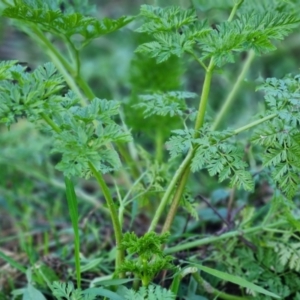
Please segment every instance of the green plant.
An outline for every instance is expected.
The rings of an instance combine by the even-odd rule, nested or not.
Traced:
[[[129,290],[125,297],[126,300],[132,299],[137,300],[149,299],[154,300],[164,299],[171,300],[175,299],[175,297],[171,292],[164,289],[159,286],[155,286],[151,285],[148,288],[142,287],[136,292],[132,290]]]
[[[20,119],[26,117],[37,130],[51,139],[51,152],[60,158],[55,168],[63,173],[70,217],[74,233],[74,251],[76,269],[77,289],[71,284],[51,283],[47,284],[56,298],[79,299],[94,299],[97,295],[109,297],[109,293],[94,289],[92,296],[81,291],[81,284],[79,210],[73,180],[94,178],[102,192],[110,217],[116,244],[115,269],[111,272],[123,279],[129,271],[135,275],[133,287],[126,295],[125,299],[173,299],[174,294],[152,284],[159,272],[173,269],[168,254],[202,245],[216,244],[222,240],[255,233],[259,234],[291,224],[297,230],[299,226],[294,210],[293,200],[297,194],[300,181],[300,137],[299,124],[300,76],[288,75],[281,79],[271,78],[264,80],[257,89],[264,92],[265,106],[252,120],[235,129],[232,123],[228,129],[218,129],[227,115],[255,56],[277,50],[276,46],[299,25],[300,20],[296,10],[298,1],[273,1],[271,11],[266,11],[266,0],[255,4],[245,0],[230,1],[231,9],[228,19],[212,27],[207,20],[199,20],[195,9],[183,9],[175,6],[163,8],[142,4],[139,17],[143,23],[135,31],[147,37],[135,50],[141,61],[140,69],[146,59],[154,60],[159,64],[167,64],[169,60],[190,58],[197,64],[204,77],[200,98],[194,109],[189,102],[196,98],[196,93],[173,90],[174,80],[160,89],[160,82],[153,84],[152,89],[139,91],[144,83],[138,83],[129,103],[98,98],[83,75],[81,54],[92,41],[102,36],[117,31],[138,17],[122,17],[116,20],[86,16],[92,9],[86,1],[76,1],[63,12],[61,6],[65,1],[16,1],[2,1],[2,16],[10,19],[48,54],[52,62],[41,65],[31,72],[16,61],[4,61],[0,63],[0,122],[9,128]],[[255,224],[253,214],[241,223],[241,227],[218,236],[211,236],[181,243],[164,249],[164,245],[170,243],[167,237],[172,228],[180,206],[187,209],[193,216],[197,216],[190,194],[190,172],[206,174],[234,190],[241,190],[253,194],[259,176],[264,176],[274,190],[274,202],[281,205],[283,215],[276,214],[273,205],[260,224]],[[235,83],[217,114],[209,113],[208,105],[214,74],[223,70],[227,64],[236,62],[239,54],[247,52],[247,58]],[[138,238],[136,233],[124,232],[124,215],[131,210],[131,224],[141,204],[140,197],[155,203],[147,233]],[[230,281],[241,286],[241,298],[247,289],[276,298],[288,294],[282,289],[259,282],[260,287],[251,282],[254,277],[248,278],[242,270],[234,270],[228,256],[228,264],[240,277],[232,276]],[[128,128],[135,119],[137,128],[139,111],[143,112],[145,132],[155,131],[155,156],[144,144],[138,146]],[[291,270],[299,270],[299,265],[294,262],[297,257],[298,243],[291,243],[289,248],[281,244],[274,245],[282,262],[289,265]],[[224,274],[198,264],[198,269],[206,271],[224,281]],[[247,143],[251,143],[253,152],[258,158],[254,165],[245,150]],[[231,296],[214,287],[211,294],[227,299]],[[193,276],[200,288],[206,284],[196,271]],[[25,269],[3,254],[6,261],[21,270]],[[160,235],[154,233],[159,222],[165,218]],[[53,39],[62,43],[63,53],[51,43]],[[171,160],[166,160],[162,149],[165,142]],[[113,185],[108,185],[107,174],[113,177]],[[161,124],[171,124],[166,128],[157,124],[158,120],[163,120]],[[126,182],[120,190],[118,182]],[[119,300],[117,291],[112,297]],[[238,254],[240,260],[243,256],[243,251]],[[144,287],[139,288],[139,279]]]
[[[124,263],[121,266],[119,272],[131,272],[136,278],[140,278],[143,286],[148,286],[154,278],[160,271],[165,270],[172,269],[173,267],[171,263],[172,258],[171,256],[167,256],[163,253],[162,246],[167,240],[168,235],[166,234],[159,236],[153,232],[149,232],[140,238],[137,237],[135,233],[125,233],[120,247],[125,251],[126,250],[130,256],[129,259],[125,259]]]

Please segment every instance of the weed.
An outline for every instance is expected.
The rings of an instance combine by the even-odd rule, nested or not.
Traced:
[[[70,270],[63,270],[68,282],[59,282],[47,273],[39,260],[40,250],[34,248],[34,241],[20,234],[22,249],[31,261],[29,267],[1,249],[0,255],[3,260],[25,276],[28,283],[10,287],[14,299],[45,299],[47,294],[60,299],[144,299],[173,299],[177,296],[186,299],[212,299],[216,297],[223,299],[266,299],[288,297],[299,298],[296,273],[300,267],[297,261],[299,255],[297,202],[300,180],[300,134],[299,127],[300,75],[290,75],[262,80],[258,85],[259,97],[264,96],[263,108],[252,119],[246,114],[240,127],[232,123],[226,128],[220,129],[232,109],[234,101],[255,58],[277,50],[281,41],[299,26],[299,2],[272,0],[258,1],[242,0],[217,2],[211,7],[204,1],[191,1],[189,10],[174,6],[165,7],[142,5],[138,16],[125,16],[115,19],[95,17],[95,7],[86,1],[62,1],[18,0],[10,1],[2,0],[0,13],[42,49],[51,61],[39,65],[32,71],[15,60],[0,62],[0,122],[12,131],[9,135],[1,131],[4,146],[2,150],[9,160],[0,160],[1,164],[13,167],[15,158],[4,147],[19,154],[25,146],[13,136],[17,122],[26,119],[37,137],[33,149],[36,158],[40,154],[40,167],[34,170],[35,161],[17,163],[18,172],[31,178],[65,190],[67,207],[72,225],[74,243],[69,252],[62,247],[62,236],[54,237],[58,251],[65,261],[69,260]],[[126,97],[118,90],[116,82],[110,78],[111,94],[117,98],[125,98],[122,102],[103,97],[97,97],[85,71],[88,50],[91,44],[111,33],[116,34],[127,25],[137,33],[139,42],[125,81],[132,86],[132,93]],[[203,205],[210,203],[209,208],[227,224],[218,234],[200,237],[189,227],[199,223],[188,219],[180,229],[193,236],[192,242],[183,234],[176,234],[175,228],[182,217],[182,208],[197,220],[201,212],[199,201]],[[237,60],[241,65],[240,72],[225,99],[218,100],[216,113],[208,102],[216,92],[214,78]],[[203,186],[218,179],[218,187],[229,190],[226,221],[219,211],[199,193],[199,177]],[[112,228],[103,246],[98,239],[98,227],[104,226],[102,220],[92,225],[92,213],[85,214],[79,200],[83,198],[96,206],[110,218],[108,228]],[[250,196],[258,194],[261,180],[272,190],[272,201],[266,213],[252,207],[243,209]],[[199,101],[195,100],[199,91],[182,91],[180,79],[184,69],[191,67],[203,77]],[[86,264],[81,250],[91,244],[106,253],[92,259]],[[94,190],[100,189],[105,205],[79,188],[84,180],[88,180]],[[228,19],[202,18],[200,9],[209,11],[222,5],[222,13],[228,13]],[[234,215],[234,194],[243,195],[244,203]],[[45,232],[43,246],[44,255],[49,251],[49,236]],[[87,285],[84,279],[88,270],[95,270],[94,277]],[[183,253],[183,260],[178,252],[196,250],[196,254]],[[45,169],[49,169],[50,179],[44,175]],[[198,254],[200,245],[207,253]],[[58,176],[63,184],[59,184],[53,179]],[[239,286],[232,292],[229,285]],[[246,55],[245,62],[240,61],[241,55]],[[124,60],[118,59],[120,69]],[[143,223],[139,232],[137,222]],[[32,155],[29,151],[23,160]],[[49,214],[49,222],[55,218]],[[188,285],[188,291],[181,290]]]

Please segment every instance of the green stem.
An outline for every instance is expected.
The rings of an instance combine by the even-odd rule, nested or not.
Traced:
[[[44,113],[39,114],[41,115],[41,116],[44,120],[56,133],[60,133],[61,131],[61,130],[52,120],[49,116]]]
[[[206,110],[210,88],[213,73],[214,65],[213,57],[210,61],[205,77],[202,90],[198,112],[195,124],[195,130],[197,131],[203,126]],[[196,138],[199,134],[197,132],[195,136]]]
[[[279,114],[275,113],[274,113],[258,120],[252,122],[235,130],[234,129],[233,135],[236,135],[240,133],[248,130],[262,123],[272,119],[276,117]]]
[[[203,67],[205,71],[207,71],[207,67],[206,66],[196,55],[193,51],[187,51],[187,53],[191,54],[196,61]]]
[[[116,243],[117,251],[116,268],[118,268],[123,261],[124,259],[124,251],[119,249],[119,246],[122,240],[122,234],[121,227],[119,222],[118,215],[115,205],[110,193],[109,189],[104,180],[101,174],[99,173],[91,162],[88,163],[88,164],[100,187],[101,187],[104,197],[105,197],[110,214],[112,221],[115,234]],[[61,131],[59,127],[45,114],[41,112],[41,116],[45,121],[55,132],[60,133]]]
[[[177,170],[166,191],[155,214],[148,231],[153,231],[157,224],[160,217],[161,216],[168,201],[178,180],[182,180],[186,182],[190,171],[187,167],[190,163],[193,156],[194,149],[190,149],[188,154]],[[195,124],[195,130],[197,131],[203,126],[206,109],[213,71],[215,66],[213,56],[210,61],[208,68],[201,62],[197,59],[197,61],[206,69],[206,73],[201,96],[197,117]],[[170,225],[169,220],[174,219],[176,212],[182,193],[184,189],[182,184],[179,183],[178,187],[179,191],[175,193],[175,202],[172,201],[170,212],[167,217],[167,222],[164,226],[164,230],[167,230]],[[228,21],[230,22],[233,18],[237,10],[244,0],[240,0],[233,8]],[[196,133],[195,138],[200,134]],[[189,53],[192,54],[194,57],[194,53]],[[174,216],[171,215],[174,214]]]
[[[155,214],[149,227],[148,232],[153,231],[154,231],[157,224],[161,216],[162,215],[171,195],[176,184],[178,180],[179,180],[187,166],[189,165],[190,161],[193,156],[193,148],[192,150],[191,148],[186,157],[177,170],[172,179],[163,196],[157,209]]]
[[[193,157],[193,155],[196,149],[190,149],[185,159],[181,164],[177,170],[167,189],[164,194],[163,198],[162,198],[158,208],[157,209],[148,231],[154,231],[157,224],[161,215],[162,215],[165,208],[176,184],[180,178],[182,179],[185,183],[189,174],[189,169],[188,167]],[[252,122],[233,131],[233,134],[230,136],[236,135],[242,132],[250,129],[262,123],[275,118],[278,114],[272,114],[258,120]],[[171,212],[172,207],[171,207],[165,223],[163,228],[163,232],[167,231],[167,228],[171,225],[169,220],[173,220],[175,215],[173,217],[174,211]],[[174,205],[174,209],[178,207],[178,204],[180,200],[180,192],[183,192],[182,186],[178,188],[179,192],[174,194],[174,200],[176,196],[176,201]],[[175,209],[175,214],[177,210]]]
[[[181,164],[177,170],[167,189],[164,194],[164,195],[156,212],[148,230],[148,232],[154,230],[167,204],[175,186],[179,179],[184,182],[178,184],[178,189],[174,196],[175,197],[172,202],[170,210],[163,228],[164,232],[168,230],[171,224],[170,221],[174,219],[180,200],[184,187],[189,175],[189,169],[188,167],[193,156],[193,149],[190,149],[185,159]],[[208,101],[208,97],[212,75],[213,70],[214,66],[213,59],[211,59],[209,66],[207,70],[204,82],[199,106],[199,110],[196,121],[195,128],[197,130],[203,125],[206,107]]]
[[[228,22],[231,22],[233,19],[237,11],[242,4],[243,4],[244,0],[241,0],[237,2],[234,6],[228,19]]]
[[[165,222],[162,231],[165,232],[169,230],[174,219],[184,190],[186,184],[190,173],[190,169],[189,167],[193,154],[194,150],[190,150],[191,154],[185,168],[182,169],[182,173],[175,193]],[[211,81],[213,73],[214,65],[213,59],[211,59],[205,76],[203,87],[201,95],[199,107],[197,117],[195,124],[195,128],[196,132],[194,137],[197,138],[199,134],[197,131],[202,127],[204,123],[205,115],[208,99],[210,89]]]
[[[96,97],[94,93],[90,87],[84,79],[79,75],[77,75],[75,79],[77,83],[80,87],[88,99],[91,100],[95,98]]]
[[[277,227],[288,224],[288,221],[279,221],[265,226],[263,225],[247,228],[243,230],[237,230],[228,232],[223,234],[219,236],[212,236],[186,243],[172,247],[169,248],[164,251],[165,254],[169,254],[176,253],[180,251],[187,250],[193,248],[220,241],[226,239],[236,237],[240,235],[252,234],[256,232],[267,230],[274,227]]]
[[[161,163],[163,159],[163,136],[161,131],[159,129],[156,134],[156,144],[155,146],[156,150],[155,148],[156,153],[155,157],[158,162]]]
[[[248,71],[255,56],[255,52],[251,49],[248,54],[247,58],[235,83],[229,94],[226,99],[221,109],[217,115],[211,128],[212,130],[216,130],[216,129],[219,125],[221,121],[227,113],[230,107],[235,99],[237,93],[240,88],[243,81]]]
[[[123,261],[124,259],[124,251],[120,249],[119,248],[120,245],[122,240],[122,234],[121,227],[119,222],[117,210],[114,202],[111,196],[109,189],[104,180],[102,176],[96,169],[93,164],[89,162],[89,166],[93,174],[102,190],[104,196],[106,200],[107,205],[110,212],[111,217],[113,225],[115,235],[117,251],[116,268],[118,268]]]
[[[170,210],[167,216],[163,229],[164,232],[169,230],[172,223],[173,222],[169,222],[174,219],[179,205],[180,200],[184,191],[184,187],[188,179],[190,171],[189,166],[192,159],[194,150],[191,150],[191,154],[189,158],[185,161],[186,167],[181,169],[179,176],[181,178],[176,191],[172,200]],[[215,66],[214,62],[214,58],[212,57],[209,64],[208,68],[206,70],[205,79],[203,85],[201,97],[197,116],[194,129],[195,128],[196,132],[194,137],[197,138],[199,135],[199,130],[203,126],[205,117],[206,110],[213,72]],[[236,13],[237,10],[243,2],[245,0],[241,0],[235,4],[228,19],[228,22],[231,22]],[[165,196],[167,202],[169,198],[169,194]],[[157,211],[156,214],[161,214],[161,211]],[[153,230],[152,222],[150,227]],[[156,220],[161,216],[159,215],[155,220]],[[166,192],[169,192],[168,188]],[[173,187],[170,193],[171,194]],[[176,181],[174,185],[175,187]]]
[[[34,35],[32,33],[28,32],[28,33],[32,38],[40,40],[44,45],[48,54],[59,71],[60,71],[68,85],[73,91],[81,100],[82,105],[86,105],[86,102],[82,95],[80,90],[77,85],[72,75],[76,73],[71,66],[66,60],[53,45],[45,36],[42,31],[39,30],[36,26],[32,27],[32,31]]]
[[[80,74],[81,66],[80,58],[79,53],[79,52],[74,45],[69,37],[62,36],[62,38],[66,43],[68,49],[71,57],[73,57],[74,65],[75,63],[76,76]]]
[[[70,64],[59,52],[53,45],[37,27],[32,27],[33,32],[38,39],[45,45],[47,51],[53,62],[64,77],[66,81],[69,86],[80,98],[83,105],[86,105],[86,101],[83,98],[80,90],[78,86],[81,88],[86,97],[90,100],[96,97],[95,95],[85,80],[81,77],[79,73],[76,72],[79,70],[74,70]],[[28,33],[31,37],[35,38],[29,31]]]
[[[120,143],[117,143],[118,150],[121,155],[121,156],[127,164],[127,165],[131,170],[132,176],[135,178],[139,178],[140,174],[141,173],[137,163],[134,160],[130,154],[130,150],[129,152],[124,145]]]
[[[179,182],[179,185],[176,190],[175,194],[173,198],[172,203],[163,227],[162,232],[163,233],[168,232],[171,226],[171,224],[172,224],[176,214],[180,201],[182,195],[189,176],[189,168],[187,167],[181,178]]]

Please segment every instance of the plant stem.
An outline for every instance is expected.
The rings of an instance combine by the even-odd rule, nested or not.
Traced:
[[[235,130],[234,129],[233,135],[236,135],[244,131],[251,129],[251,128],[256,126],[262,123],[272,119],[276,117],[279,114],[275,113],[270,115],[269,115],[263,118],[252,122]]]
[[[81,92],[78,86],[81,88],[85,95],[89,100],[95,98],[95,96],[91,89],[83,78],[78,74],[76,70],[74,70],[70,64],[59,52],[53,45],[45,36],[42,31],[41,31],[35,26],[31,26],[33,34],[29,32],[28,33],[32,38],[40,40],[44,45],[47,51],[53,62],[64,77],[66,81],[69,86],[76,94],[81,100],[82,105],[87,105],[86,101],[83,97]]]
[[[95,95],[90,87],[85,80],[81,77],[79,72],[80,70],[80,64],[78,51],[73,47],[72,52],[73,50],[75,57],[77,67],[75,71],[70,64],[57,50],[50,41],[46,38],[41,30],[36,26],[32,26],[32,32],[29,31],[28,33],[31,37],[40,41],[43,43],[49,55],[59,71],[61,72],[70,88],[74,91],[76,95],[80,98],[82,106],[87,105],[87,101],[82,95],[80,90],[78,86],[80,87],[86,97],[90,100],[94,99]],[[69,41],[68,43],[72,46],[72,43]]]
[[[109,189],[104,180],[102,176],[96,169],[93,164],[89,162],[89,166],[93,174],[102,190],[104,196],[106,200],[107,205],[110,212],[111,217],[113,225],[115,235],[117,251],[116,266],[117,269],[123,261],[124,259],[124,251],[120,249],[119,248],[120,245],[122,240],[122,234],[121,227],[119,222],[118,215],[115,205],[115,204],[111,196]]]
[[[40,113],[41,116],[44,120],[56,133],[60,133],[61,131],[61,130],[52,120],[49,116],[44,113]]]
[[[180,200],[184,190],[184,188],[188,179],[189,173],[189,166],[187,166],[182,176],[179,184],[175,193],[172,204],[169,211],[167,218],[163,227],[162,232],[163,233],[169,230],[172,223],[174,219]],[[261,119],[248,124],[233,131],[233,132],[232,136],[240,133],[258,125],[277,116],[277,114],[272,114],[270,115],[265,117]],[[192,155],[189,160],[188,165],[192,157]]]
[[[244,0],[241,0],[237,2],[234,6],[228,19],[228,22],[231,22],[233,19],[239,7],[243,4]]]
[[[191,149],[188,154],[176,172],[165,193],[151,223],[148,231],[154,230],[163,211],[176,184],[178,180],[183,182],[179,182],[178,186],[171,204],[170,210],[167,216],[165,223],[163,227],[163,232],[167,231],[169,230],[176,213],[182,194],[190,172],[189,166],[193,156],[195,150]],[[210,88],[213,72],[215,65],[213,56],[210,61],[209,66],[205,68],[206,72],[204,81],[202,89],[201,97],[194,129],[196,130],[195,138],[197,138],[199,134],[198,130],[203,126],[206,110]],[[237,10],[244,0],[241,0],[235,4],[228,19],[229,23],[233,18]]]
[[[94,99],[96,97],[94,93],[90,87],[84,79],[78,74],[75,79],[77,83],[81,88],[87,98],[90,100]]]
[[[185,183],[187,179],[189,174],[189,169],[188,167],[193,157],[193,155],[196,149],[190,149],[186,157],[177,170],[175,174],[163,196],[150,225],[148,232],[155,230],[155,228],[166,206],[175,186],[176,186],[177,181],[181,178]],[[238,134],[242,132],[250,129],[262,123],[272,119],[278,115],[275,113],[260,119],[252,122],[233,131],[232,136]],[[173,220],[175,215],[172,216],[174,213],[171,205],[170,211],[163,228],[163,232],[167,231],[170,225],[170,220]],[[175,212],[178,206],[178,198],[180,194],[178,193],[183,192],[181,187],[179,187],[174,196],[176,203],[174,204]]]
[[[212,130],[216,130],[224,116],[226,115],[230,107],[235,99],[237,93],[240,88],[243,81],[248,71],[255,56],[255,52],[251,49],[248,54],[247,58],[235,83],[229,94],[226,99],[221,109],[217,115],[211,128]]]
[[[182,195],[189,176],[189,168],[187,167],[180,180],[174,196],[172,202],[171,206],[164,224],[162,231],[162,233],[168,232],[174,219],[179,205],[180,200]]]
[[[214,67],[215,67],[213,58],[212,58],[207,69],[203,85],[202,92],[199,105],[198,112],[195,124],[195,130],[197,131],[203,126],[204,122],[204,121],[208,99],[213,71]],[[195,139],[199,134],[200,133],[195,133]]]
[[[179,245],[169,248],[164,251],[165,254],[169,254],[193,248],[220,241],[226,239],[239,236],[240,235],[248,234],[252,234],[256,232],[267,230],[274,227],[278,227],[283,225],[288,224],[288,221],[279,221],[268,225],[261,225],[249,228],[247,228],[243,230],[237,230],[228,232],[223,234],[219,236],[212,236],[200,239],[190,242]]]
[[[118,215],[115,205],[110,193],[109,189],[106,184],[102,176],[97,170],[91,162],[88,163],[88,164],[99,185],[101,188],[107,204],[110,214],[112,221],[115,234],[116,244],[117,250],[116,269],[123,262],[124,258],[124,251],[119,249],[118,249],[120,244],[122,240],[122,234],[121,227],[119,222]],[[41,112],[41,116],[45,121],[55,132],[60,133],[61,131],[59,127],[45,114]]]
[[[162,162],[163,158],[163,136],[161,131],[159,129],[156,134],[156,136],[155,143],[156,141],[155,150],[156,154],[155,155],[155,159],[160,163]]]
[[[190,173],[190,169],[189,167],[191,160],[193,156],[194,150],[192,149],[188,160],[186,166],[182,171],[182,174],[171,204],[166,220],[163,227],[162,232],[170,231],[169,230],[174,219],[186,184]],[[196,132],[194,137],[197,138],[199,134],[197,131],[203,126],[208,99],[213,71],[214,65],[213,59],[211,59],[208,67],[206,73],[202,90],[199,107],[197,117],[195,124],[195,128]]]
[[[60,70],[68,84],[71,88],[82,100],[82,104],[86,106],[86,101],[84,101],[80,91],[77,86],[77,83],[82,89],[90,100],[96,96],[94,94],[86,82],[81,78],[79,74],[75,77],[76,81],[74,79],[70,74],[74,74],[74,71],[70,65],[60,53],[56,49],[43,34],[38,28],[34,28],[33,33],[43,42],[47,48],[49,54],[56,66]],[[104,196],[106,200],[112,221],[114,229],[116,241],[116,247],[118,248],[121,242],[122,238],[122,233],[120,224],[118,218],[118,214],[109,190],[107,186],[100,173],[96,169],[93,164],[89,162],[89,166],[93,173],[102,190]],[[47,123],[50,126],[58,133],[60,132],[60,128],[46,115],[42,114],[43,118]],[[123,262],[124,258],[124,250],[117,249],[116,269]]]
[[[154,216],[147,232],[154,231],[159,219],[163,213],[165,208],[176,184],[182,175],[185,169],[189,164],[190,161],[193,156],[193,149],[190,149],[186,157],[177,170],[172,179],[163,196]]]
[[[207,68],[203,62],[197,57],[193,51],[188,51],[188,53],[192,55],[195,60],[203,67],[206,72],[207,70]]]
[[[78,204],[75,190],[74,185],[71,179],[67,177],[65,177],[65,187],[68,205],[69,212],[71,220],[74,233],[74,239],[75,257],[76,275],[77,281],[77,285],[80,289],[81,284],[81,280],[80,259],[80,240],[78,222]],[[59,134],[61,130],[53,121],[49,116],[44,113],[39,114],[41,115],[41,116],[44,120],[55,132]]]

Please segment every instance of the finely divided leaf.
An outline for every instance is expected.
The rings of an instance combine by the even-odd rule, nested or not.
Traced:
[[[295,28],[299,25],[299,18],[293,15],[275,12],[270,13],[266,12],[262,13],[251,12],[253,13],[242,15],[237,19],[231,22],[225,22],[217,25],[215,29],[201,39],[199,40],[200,48],[203,52],[202,59],[213,57],[216,64],[220,66],[228,62],[234,62],[234,52],[240,52],[252,49],[259,54],[268,52],[277,49],[272,43],[272,40],[281,40]]]
[[[299,103],[300,99],[300,95],[299,91],[300,85],[299,76],[293,77],[289,76],[283,79],[269,78],[258,89],[265,91],[266,106],[267,108],[266,115],[277,113],[276,118],[261,125],[254,133],[252,139],[253,142],[262,146],[265,150],[262,157],[264,166],[270,168],[273,179],[284,195],[290,199],[295,196],[300,184],[300,159],[300,133],[299,129],[300,119]]]
[[[141,8],[141,14],[144,18],[144,24],[136,31],[146,33],[152,36],[153,40],[152,41],[141,45],[137,48],[136,52],[144,53],[156,59],[158,63],[164,62],[173,55],[180,57],[186,52],[191,52],[197,41],[206,35],[211,29],[207,26],[206,22],[199,22],[194,10],[183,10],[178,7],[159,8],[147,5],[143,5]]]
[[[122,27],[123,27],[133,20],[133,18],[124,16],[116,20],[105,18],[103,20],[99,20],[93,17],[87,17],[77,12],[64,14],[58,9],[53,9],[45,3],[42,7],[30,3],[24,4],[25,3],[9,7],[3,11],[3,15],[9,18],[18,20],[24,23],[38,25],[41,30],[52,33],[52,34],[69,38],[75,35],[81,35],[84,39],[81,46],[84,46],[94,39],[117,30]]]
[[[140,15],[144,17],[146,21],[142,26],[137,29],[138,32],[142,32],[154,34],[154,33],[175,31],[179,29],[184,26],[190,25],[197,21],[197,17],[194,10],[190,9],[191,10],[183,10],[179,7],[173,6],[164,8],[156,7],[148,5],[141,5]]]
[[[171,91],[173,92],[150,94],[152,95],[143,95],[139,96],[141,102],[134,106],[135,107],[144,109],[144,114],[145,118],[153,115],[157,115],[164,116],[168,115],[172,117],[177,116],[183,116],[184,112],[187,108],[185,101],[185,99],[195,98],[197,95],[194,93],[187,92]]]
[[[71,91],[62,96],[62,90],[65,86],[62,76],[58,73],[53,64],[49,63],[39,67],[31,73],[27,73],[24,68],[17,65],[13,62],[2,65],[8,79],[0,81],[0,121],[8,126],[15,122],[22,117],[26,117],[32,122],[54,136],[53,152],[62,153],[62,160],[56,167],[69,177],[75,176],[86,177],[90,175],[88,163],[93,163],[97,170],[104,173],[117,169],[121,166],[119,155],[110,144],[116,142],[125,142],[130,140],[130,134],[126,132],[112,119],[119,111],[119,102],[95,98],[85,107],[78,106],[79,98]]]
[[[196,151],[192,161],[191,168],[193,172],[203,169],[207,169],[211,177],[212,176],[218,175],[220,183],[226,179],[231,179],[230,185],[250,191],[252,191],[254,187],[254,182],[250,173],[246,170],[248,166],[246,162],[243,159],[244,153],[243,149],[239,147],[227,140],[226,141],[229,132],[225,131],[224,133],[220,132],[209,132],[209,131],[194,142],[196,146]]]
[[[187,153],[187,152],[193,145],[195,132],[191,129],[186,129],[188,130],[176,130],[172,131],[173,133],[169,140],[166,144],[166,146],[170,154],[171,158],[171,159],[176,157],[179,155]]]

